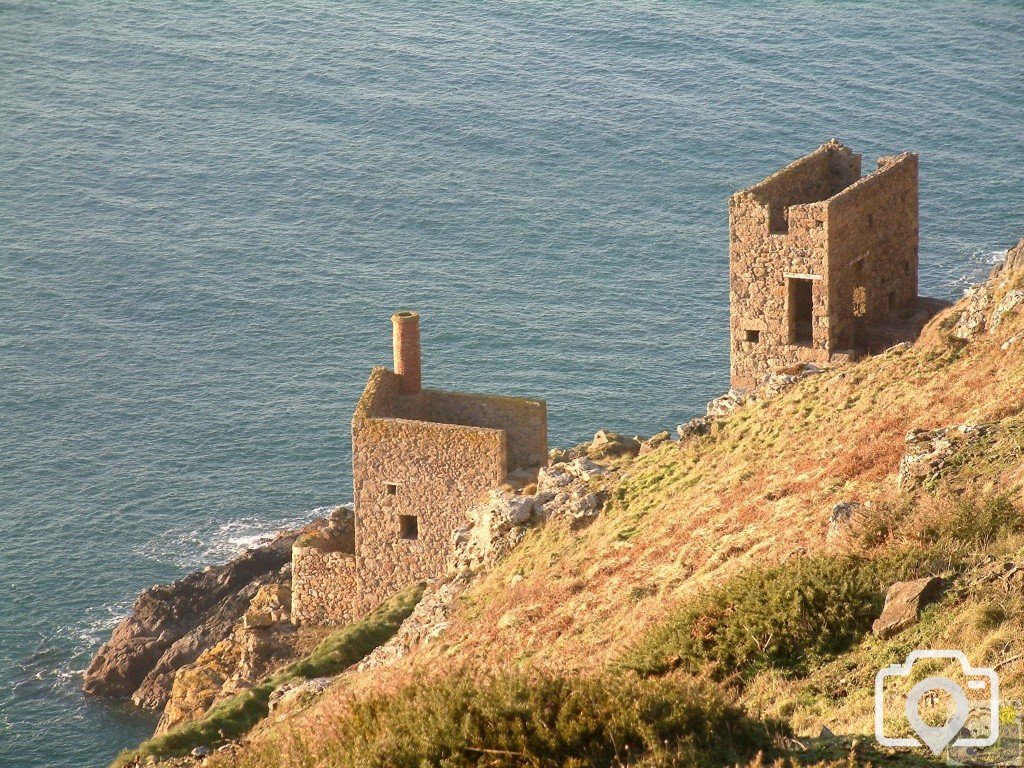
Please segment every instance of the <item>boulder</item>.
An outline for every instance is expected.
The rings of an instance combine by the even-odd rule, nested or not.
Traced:
[[[671,436],[669,430],[664,430],[641,442],[639,454],[644,455],[651,452],[661,445],[671,440]]]
[[[892,637],[917,623],[922,609],[928,604],[935,601],[941,593],[943,585],[942,579],[935,577],[926,577],[917,580],[895,583],[888,589],[882,614],[872,625],[872,631],[875,636],[884,640]]]
[[[275,689],[271,694],[268,701],[268,710],[272,713],[284,705],[300,703],[305,703],[314,698],[331,686],[334,681],[332,677],[319,677],[306,680],[286,683]]]
[[[846,501],[835,505],[830,514],[828,531],[826,537],[829,541],[840,537],[849,530],[855,516],[863,507],[862,503],[855,501]]]
[[[747,402],[748,398],[746,394],[736,389],[730,389],[728,392],[712,400],[707,404],[706,411],[707,418],[720,418],[726,416],[738,407]]]
[[[681,444],[689,441],[709,434],[711,430],[711,418],[707,417],[699,417],[691,420],[685,424],[677,426],[676,431]]]
[[[582,443],[572,448],[566,449],[555,448],[550,450],[548,456],[548,464],[552,465],[568,463],[575,459],[586,455],[590,447],[591,443]]]
[[[594,478],[606,474],[607,470],[602,466],[586,458],[579,458],[568,464],[565,468],[568,473],[575,478],[586,482]]]
[[[597,459],[615,458],[621,456],[635,456],[639,454],[641,447],[641,440],[636,437],[630,437],[608,430],[599,430],[596,434],[587,451],[588,458]]]
[[[250,610],[243,616],[243,626],[248,629],[254,629],[267,628],[273,625],[275,621],[270,611]]]
[[[575,478],[568,470],[565,464],[559,464],[548,467],[542,467],[538,473],[537,484],[537,489],[539,493],[555,491],[573,482]]]

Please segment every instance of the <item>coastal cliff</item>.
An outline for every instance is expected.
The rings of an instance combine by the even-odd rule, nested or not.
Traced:
[[[555,451],[533,487],[498,492],[468,515],[448,571],[391,616],[290,647],[286,671],[284,655],[246,677],[237,676],[246,612],[258,592],[265,601],[281,567],[233,582],[249,601],[177,673],[175,705],[157,738],[121,758],[123,766],[151,759],[196,760],[212,766],[313,764],[340,765],[509,765],[612,764],[717,766],[757,760],[758,752],[802,764],[826,761],[855,765],[894,757],[863,744],[872,722],[871,680],[880,665],[901,659],[912,647],[961,647],[1000,671],[1008,696],[1024,694],[1024,485],[1024,239],[985,282],[929,322],[917,339],[855,363],[825,368],[802,366],[775,373],[755,391],[733,391],[709,404],[707,414],[647,441],[606,433],[570,451]],[[167,606],[155,614],[140,596],[138,615],[125,621],[90,670],[122,695],[156,669],[158,657],[199,626]],[[324,642],[343,650],[344,668],[323,667]],[[361,632],[375,640],[354,645]]]
[[[116,627],[110,639],[97,652],[84,674],[83,689],[90,694],[131,699],[140,707],[159,710],[167,703],[175,672],[230,635],[262,587],[288,584],[292,543],[306,528],[280,533],[267,544],[244,552],[225,565],[207,567],[168,585],[155,585],[141,593],[133,605],[131,614]]]

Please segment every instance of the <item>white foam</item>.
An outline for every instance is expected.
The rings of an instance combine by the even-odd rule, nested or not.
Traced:
[[[967,266],[966,271],[953,281],[951,285],[966,289],[984,281],[993,267],[1005,261],[1008,251],[1004,250],[993,251],[985,249],[976,249],[964,259]]]
[[[186,530],[172,529],[160,533],[138,549],[137,554],[147,558],[185,570],[193,570],[210,565],[223,564],[244,551],[267,543],[281,530],[298,527],[316,518],[328,515],[333,506],[326,506],[312,509],[288,518],[265,518],[254,516],[242,516],[205,527]]]

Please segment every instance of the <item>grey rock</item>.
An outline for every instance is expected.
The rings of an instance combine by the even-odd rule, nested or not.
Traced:
[[[832,539],[840,535],[844,532],[849,529],[856,513],[863,509],[863,504],[855,501],[845,501],[834,506],[830,514],[827,538]]]
[[[746,393],[731,388],[728,392],[712,400],[707,404],[706,411],[706,416],[710,418],[720,418],[729,414],[738,407],[747,402],[748,398]]]
[[[584,481],[588,481],[594,477],[606,474],[607,470],[600,465],[586,458],[579,458],[566,465],[566,470],[574,477]]]
[[[872,633],[880,639],[888,639],[918,622],[922,608],[939,598],[944,583],[939,577],[925,577],[925,578],[904,582],[896,582],[888,589],[883,610],[879,618],[872,625]]]
[[[711,428],[711,419],[708,417],[699,417],[691,420],[685,424],[677,426],[676,431],[681,443],[710,434]]]
[[[980,438],[990,430],[987,424],[963,424],[932,430],[914,429],[908,432],[905,438],[905,450],[899,466],[898,487],[903,492],[911,491],[937,477],[945,467],[951,457],[964,447]]]

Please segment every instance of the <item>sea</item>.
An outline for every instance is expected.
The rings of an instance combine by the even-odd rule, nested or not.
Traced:
[[[0,765],[21,768],[99,766],[152,732],[154,716],[80,693],[81,671],[141,589],[222,561],[274,531],[351,500],[349,416],[372,366],[390,363],[390,314],[404,308],[421,312],[426,385],[547,399],[551,446],[572,446],[603,428],[647,436],[701,414],[706,401],[727,389],[727,197],[835,136],[863,154],[868,169],[879,154],[919,151],[921,293],[951,299],[980,278],[1024,232],[1024,5],[1020,2],[770,2],[339,2],[0,0]]]

